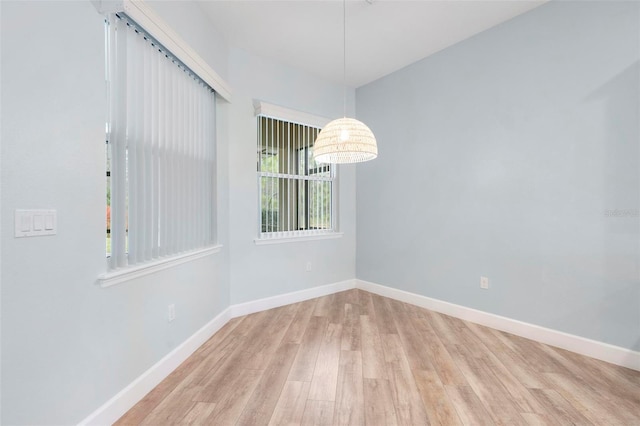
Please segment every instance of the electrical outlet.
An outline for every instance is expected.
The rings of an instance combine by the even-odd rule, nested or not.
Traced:
[[[481,276],[480,281],[480,288],[484,289],[488,289],[489,287],[489,279],[486,277]]]
[[[312,268],[312,264],[309,260],[306,264],[306,272],[311,272]]]
[[[170,304],[168,307],[168,321],[171,322],[176,319],[175,304]]]

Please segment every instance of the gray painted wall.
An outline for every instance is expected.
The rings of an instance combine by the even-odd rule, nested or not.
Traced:
[[[105,173],[104,140],[105,100],[103,19],[88,1],[22,2],[1,1],[1,68],[2,148],[1,169],[2,235],[1,239],[2,383],[2,424],[74,424],[82,420],[227,307],[229,303],[228,204],[226,105],[220,109],[219,172],[221,209],[219,213],[220,242],[226,246],[221,253],[103,290],[94,283],[105,268]],[[13,210],[19,208],[55,208],[58,213],[58,235],[49,237],[13,239]],[[201,10],[193,4],[170,8],[170,19],[185,39],[215,40],[216,35],[201,18]],[[217,70],[216,58],[228,56],[215,41],[202,55]],[[170,324],[166,321],[167,305],[175,302],[178,318]]]
[[[639,217],[639,105],[640,5],[636,2],[552,2],[356,90],[358,118],[370,125],[378,139],[380,158],[357,168],[357,278],[636,350],[640,349]],[[627,217],[606,217],[605,210],[635,209]],[[480,275],[490,277],[490,290],[479,289]]]

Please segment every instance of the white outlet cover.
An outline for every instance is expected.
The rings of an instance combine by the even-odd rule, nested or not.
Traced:
[[[484,289],[488,289],[489,287],[489,279],[486,277],[481,277],[480,280],[480,287]]]

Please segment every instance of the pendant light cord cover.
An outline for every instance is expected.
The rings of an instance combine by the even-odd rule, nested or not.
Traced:
[[[347,118],[346,117],[346,90],[347,92],[346,85],[346,0],[343,0],[343,117]]]

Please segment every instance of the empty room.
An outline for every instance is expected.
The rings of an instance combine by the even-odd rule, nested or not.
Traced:
[[[0,0],[0,425],[623,425],[640,425],[640,1],[455,0]]]

